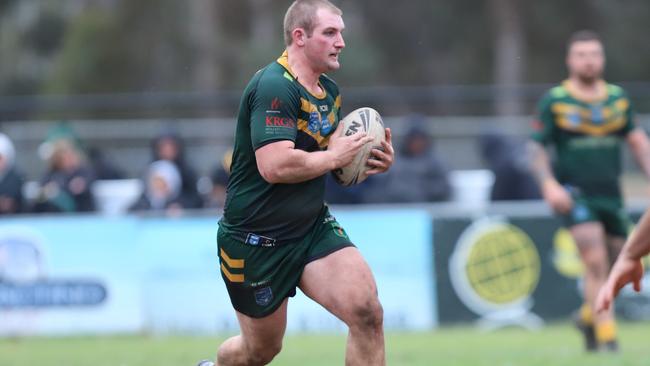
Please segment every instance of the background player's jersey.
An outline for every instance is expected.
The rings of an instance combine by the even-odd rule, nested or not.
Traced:
[[[542,144],[554,144],[556,152],[555,173],[560,183],[578,187],[586,196],[617,197],[621,195],[618,178],[621,172],[621,145],[625,137],[635,126],[630,102],[622,88],[606,83],[607,96],[603,99],[594,101],[580,100],[570,92],[567,80],[560,85],[551,89],[539,103],[539,125],[531,137]]]
[[[220,223],[221,228],[231,235],[253,242],[248,244],[270,245],[275,242],[292,241],[301,237],[312,227],[324,204],[325,176],[295,184],[270,184],[263,179],[258,170],[255,151],[267,144],[283,140],[295,141],[295,148],[309,152],[325,150],[331,135],[339,123],[341,102],[337,85],[324,74],[319,79],[323,95],[313,95],[298,82],[289,69],[286,51],[279,59],[257,72],[245,89],[240,105],[235,140],[232,165],[223,217]]]

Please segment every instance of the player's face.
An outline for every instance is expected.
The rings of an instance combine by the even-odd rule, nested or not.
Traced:
[[[569,74],[578,78],[586,82],[592,82],[601,78],[604,69],[605,59],[604,53],[602,45],[599,41],[593,40],[591,41],[579,41],[572,44],[569,49],[567,59],[567,65],[569,70]]]
[[[314,70],[321,72],[336,70],[340,67],[339,60],[339,54],[345,46],[342,34],[344,27],[344,23],[341,16],[334,13],[327,9],[320,8],[316,14],[315,27],[311,35],[306,38],[305,47],[306,54]]]

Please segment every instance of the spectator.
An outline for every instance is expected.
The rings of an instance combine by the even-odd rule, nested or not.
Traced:
[[[400,146],[392,168],[385,176],[377,179],[382,181],[373,182],[372,197],[369,201],[378,202],[425,202],[444,201],[449,199],[451,194],[451,187],[448,177],[448,169],[437,157],[434,152],[432,139],[427,132],[421,116],[410,116],[407,121],[411,125]]]
[[[204,204],[204,208],[220,209],[224,207],[228,182],[229,178],[229,173],[222,167],[224,166],[218,165],[213,171],[210,178],[211,188],[208,193],[205,200]]]
[[[194,169],[187,163],[184,154],[184,146],[182,140],[176,133],[170,132],[165,132],[154,140],[152,145],[153,151],[153,161],[162,160],[166,160],[172,162],[176,167],[181,177],[181,188],[179,200],[183,203],[183,207],[190,208],[198,208],[202,206],[202,201],[197,188],[197,176]]]
[[[224,153],[220,164],[215,167],[209,179],[210,187],[204,201],[204,208],[220,209],[224,208],[228,182],[230,174],[230,168],[232,161],[233,150],[229,149]]]
[[[38,212],[87,212],[96,210],[90,188],[95,178],[91,168],[87,165],[85,158],[73,141],[62,138],[51,142],[51,150],[48,157],[49,169],[41,181],[41,190],[33,211]]]
[[[181,176],[177,168],[172,162],[165,160],[159,160],[150,164],[147,170],[145,181],[145,189],[138,201],[130,207],[130,211],[143,211],[143,210],[176,212],[182,210],[184,207],[180,198],[182,181]]]
[[[358,204],[365,203],[366,199],[366,191],[368,191],[368,187],[372,186],[374,180],[383,178],[383,176],[373,176],[369,177],[364,181],[358,184],[346,187],[338,184],[332,174],[328,174],[326,179],[325,202],[332,204]]]
[[[510,137],[498,132],[485,132],[479,136],[479,143],[481,154],[489,169],[493,172],[495,179],[491,192],[491,201],[516,200],[526,200],[541,199],[541,193],[537,184],[529,169],[527,157],[523,143],[517,143],[517,141]]]
[[[22,174],[18,172],[15,166],[15,149],[9,137],[4,134],[0,133],[0,215],[19,213],[23,210],[24,200],[22,193],[22,188],[24,181]]]
[[[68,121],[63,120],[58,122],[49,128],[46,138],[39,146],[38,151],[39,156],[44,160],[49,160],[52,155],[56,141],[67,140],[74,148],[83,153],[85,150],[83,142]]]

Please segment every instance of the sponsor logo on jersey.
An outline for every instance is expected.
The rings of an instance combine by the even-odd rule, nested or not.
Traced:
[[[320,105],[319,107],[319,111],[322,112],[327,112],[329,110],[328,105]]]
[[[281,109],[283,102],[278,98],[277,97],[273,99],[270,104],[270,109],[267,110],[266,113],[281,113],[280,109]]]
[[[315,134],[319,132],[321,128],[321,123],[320,114],[317,112],[311,112],[309,117],[308,126],[309,131],[310,131]]]
[[[266,116],[265,121],[265,125],[268,127],[276,127],[295,128],[296,124],[294,120],[293,119],[284,117]]]
[[[592,105],[591,108],[591,117],[592,123],[597,124],[603,124],[605,120],[604,117],[603,109],[602,105]]]
[[[567,119],[572,126],[579,126],[581,123],[581,119],[580,115],[578,111],[573,111],[568,113],[567,112],[566,118],[567,116]]]
[[[322,123],[320,131],[321,131],[321,135],[327,135],[331,132],[332,128],[332,126],[330,123],[329,119],[325,118],[322,121]]]

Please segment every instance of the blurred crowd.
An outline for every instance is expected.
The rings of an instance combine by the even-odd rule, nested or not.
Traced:
[[[151,141],[151,158],[140,177],[127,177],[123,170],[95,147],[86,146],[67,123],[62,122],[52,128],[37,151],[47,166],[41,178],[31,183],[31,194],[27,194],[25,177],[16,163],[15,149],[10,137],[0,132],[0,215],[23,213],[60,213],[91,212],[101,210],[93,186],[99,181],[114,181],[137,178],[140,182],[138,194],[124,210],[134,212],[151,211],[172,214],[191,209],[220,209],[224,206],[232,151],[226,152],[207,175],[201,177],[186,158],[184,143],[180,135],[171,129],[163,131]],[[449,168],[445,163],[445,157],[436,153],[435,142],[429,131],[424,116],[412,115],[403,119],[405,131],[402,138],[393,142],[396,153],[395,163],[387,173],[370,177],[359,185],[344,187],[337,184],[331,175],[327,177],[326,201],[333,204],[412,203],[442,202],[451,200],[453,193]],[[539,190],[528,168],[523,142],[497,131],[484,131],[476,143],[486,167],[494,176],[490,197],[492,201],[540,199]]]
[[[94,147],[87,147],[67,123],[61,122],[50,130],[44,142],[39,146],[38,153],[46,164],[45,172],[38,180],[32,183],[32,191],[29,195],[24,175],[16,163],[15,148],[11,139],[6,134],[0,133],[0,215],[23,213],[73,213],[93,212],[101,209],[93,187],[98,181],[115,181],[129,179],[120,167],[105,156],[101,150]],[[199,178],[195,169],[185,160],[183,140],[174,130],[164,131],[151,141],[151,159],[148,165],[142,167],[143,174],[137,178],[141,181],[138,197],[126,207],[126,211],[155,211],[167,213],[173,213],[188,209],[223,208],[231,153],[226,153],[222,161],[217,162],[209,177]]]

